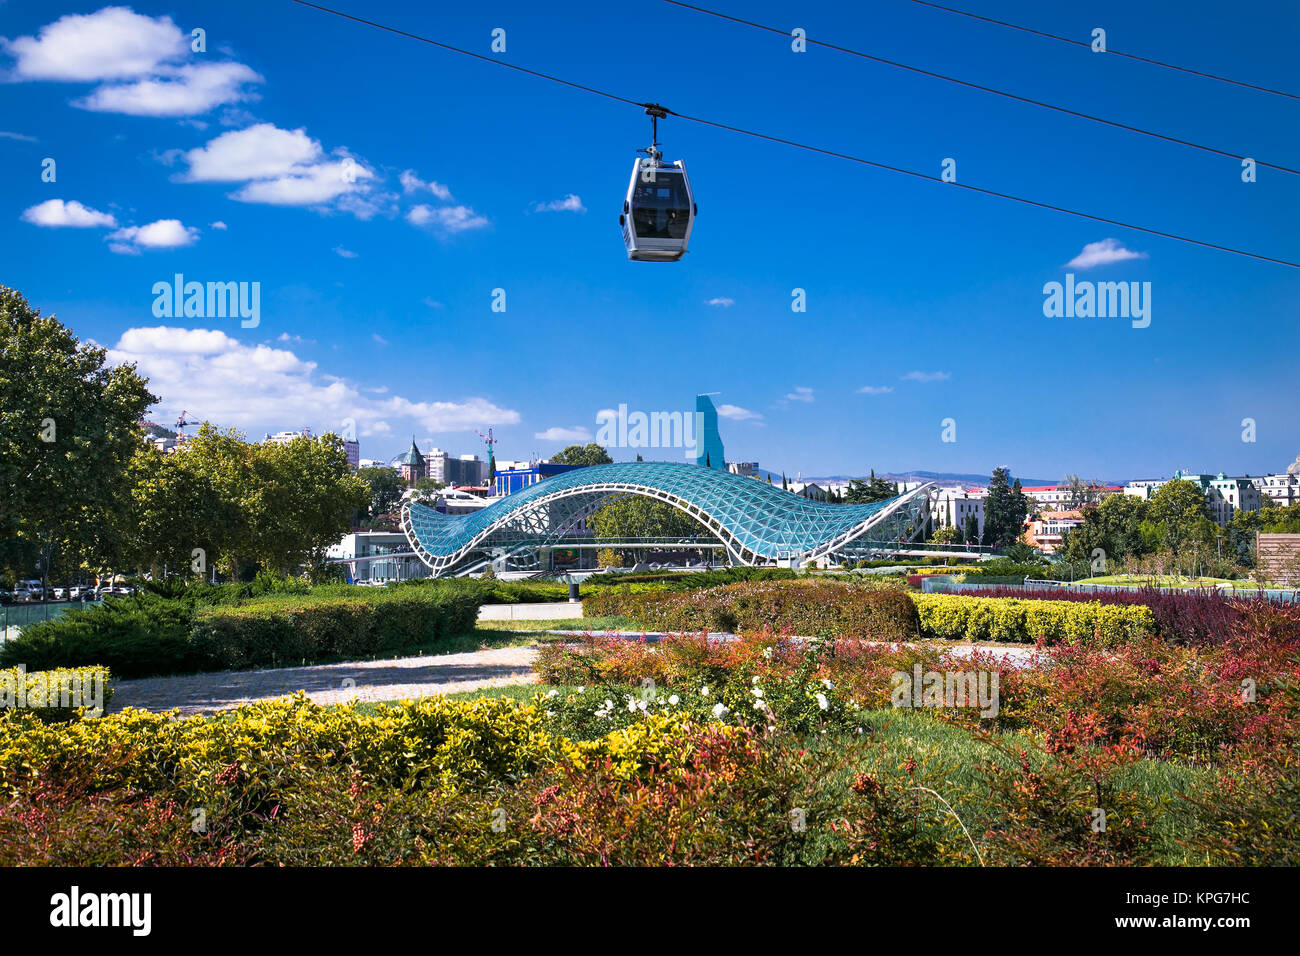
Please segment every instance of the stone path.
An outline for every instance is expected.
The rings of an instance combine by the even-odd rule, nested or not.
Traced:
[[[397,700],[534,682],[531,665],[537,651],[529,647],[508,647],[464,653],[250,671],[232,671],[131,680],[115,681],[110,713],[131,707],[160,712],[178,707],[183,715],[210,713],[236,708],[260,700],[274,698],[304,691],[311,700],[321,705],[342,703],[354,699],[365,701]]]

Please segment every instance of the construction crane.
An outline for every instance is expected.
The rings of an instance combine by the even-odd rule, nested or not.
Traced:
[[[476,433],[484,440],[487,447],[488,455],[488,482],[490,484],[495,476],[495,464],[493,447],[498,441],[494,436],[493,430],[490,426],[486,435],[480,431]]]
[[[178,419],[174,424],[177,430],[177,445],[182,444],[188,439],[184,432],[184,428],[195,423],[186,419],[187,411],[183,410]]]

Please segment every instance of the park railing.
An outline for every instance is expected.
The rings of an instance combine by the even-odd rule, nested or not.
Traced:
[[[14,638],[24,626],[53,619],[71,610],[88,607],[103,602],[57,601],[55,602],[29,602],[6,605],[0,605],[0,643]]]

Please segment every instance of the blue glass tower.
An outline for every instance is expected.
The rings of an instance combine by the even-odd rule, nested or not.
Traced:
[[[716,409],[709,395],[698,395],[696,407],[696,433],[697,449],[696,464],[726,471],[725,451],[718,429],[718,417]]]

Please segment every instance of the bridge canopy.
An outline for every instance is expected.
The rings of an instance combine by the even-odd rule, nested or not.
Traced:
[[[609,500],[626,495],[645,496],[674,506],[701,523],[698,546],[721,542],[733,564],[768,565],[788,560],[804,563],[824,557],[837,561],[872,546],[908,542],[922,532],[928,510],[928,491],[924,487],[898,498],[862,505],[833,504],[806,499],[754,478],[683,462],[629,462],[585,467],[551,476],[470,514],[447,515],[415,502],[403,507],[402,525],[412,547],[436,575],[460,573],[490,558],[504,557],[516,568],[537,567],[544,547],[563,547],[566,536],[584,535],[583,520]],[[696,539],[681,539],[680,546],[690,547]]]

